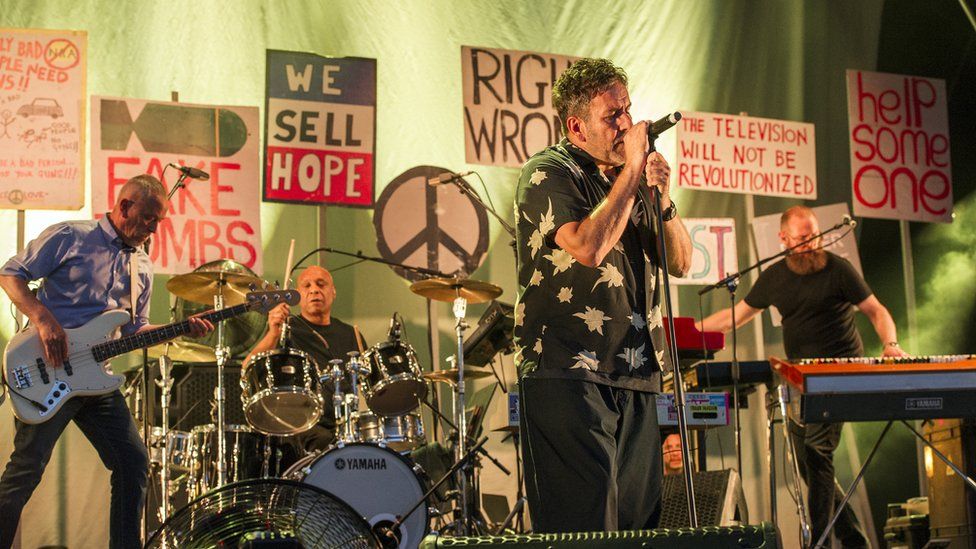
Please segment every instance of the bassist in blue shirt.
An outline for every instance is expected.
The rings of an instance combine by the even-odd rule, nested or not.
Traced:
[[[0,286],[36,329],[46,364],[57,372],[69,358],[67,329],[80,327],[105,311],[132,308],[132,320],[120,327],[124,336],[154,328],[148,322],[152,282],[152,262],[141,248],[167,213],[168,203],[164,186],[157,178],[142,174],[124,183],[112,211],[100,220],[69,221],[52,225],[0,268]],[[24,506],[39,482],[57,441],[69,422],[73,420],[95,448],[111,474],[110,548],[141,548],[140,527],[147,478],[148,454],[120,391],[116,390],[99,396],[83,396],[67,400],[59,410],[41,423],[29,424],[17,419],[13,452],[0,479],[0,549],[10,548]],[[211,322],[195,317],[190,320],[189,336],[201,337],[213,329]],[[36,297],[28,288],[28,281],[45,279]],[[133,280],[138,285],[135,292],[130,291]]]

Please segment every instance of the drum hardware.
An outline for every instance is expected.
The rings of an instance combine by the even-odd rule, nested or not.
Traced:
[[[170,375],[172,368],[172,361],[165,352],[159,359],[160,379],[155,382],[160,387],[161,393],[160,397],[161,401],[162,424],[161,428],[163,436],[161,454],[161,466],[160,477],[161,493],[160,518],[163,523],[169,518],[170,494],[170,475],[169,412],[170,396],[173,380]],[[164,349],[168,352],[169,344],[165,344]]]
[[[467,326],[465,319],[467,305],[491,301],[502,294],[501,288],[493,284],[475,280],[455,277],[453,278],[433,278],[412,283],[410,288],[413,293],[432,300],[453,303],[452,309],[455,317],[455,332],[457,344],[455,363],[457,370],[457,383],[454,387],[455,393],[454,415],[459,432],[457,448],[458,461],[467,454],[465,400],[463,333]],[[468,497],[467,475],[462,471],[458,471],[458,478],[461,496],[459,535],[469,535],[471,514]]]
[[[423,505],[434,492],[446,481],[457,474],[462,467],[466,466],[481,449],[489,437],[484,437],[478,441],[457,461],[449,468],[447,472],[424,493],[421,499],[417,501],[404,513],[397,515],[397,519],[390,524],[372,523],[374,533],[386,548],[398,546],[401,542],[400,529],[403,524],[417,509]]]

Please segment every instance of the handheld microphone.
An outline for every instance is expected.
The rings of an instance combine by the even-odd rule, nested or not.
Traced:
[[[173,163],[169,163],[168,166],[177,170],[187,177],[193,179],[204,181],[209,180],[210,176],[208,173],[196,168],[187,166],[183,166]]]
[[[453,182],[454,180],[463,178],[474,173],[474,171],[466,171],[464,172],[449,172],[427,179],[427,184],[430,186],[435,186]]]
[[[648,138],[652,140],[657,138],[662,133],[675,126],[680,121],[682,117],[681,113],[676,111],[667,115],[656,121],[649,124],[648,129]]]

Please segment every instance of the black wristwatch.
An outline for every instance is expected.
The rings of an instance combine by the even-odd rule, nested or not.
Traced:
[[[667,222],[673,220],[677,215],[677,210],[674,201],[672,200],[670,206],[663,211],[662,217],[663,221]]]

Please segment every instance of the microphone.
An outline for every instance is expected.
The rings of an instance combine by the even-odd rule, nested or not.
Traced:
[[[463,178],[474,173],[474,171],[466,171],[464,172],[449,172],[427,179],[427,184],[430,186],[435,186],[453,182],[454,180]]]
[[[196,168],[186,166],[182,166],[174,163],[170,163],[167,165],[179,171],[188,178],[204,181],[209,180],[210,176],[208,173]]]
[[[848,225],[853,228],[857,226],[857,221],[852,218],[851,216],[847,215],[845,215],[842,219],[841,224],[844,225]]]
[[[652,140],[657,138],[660,134],[673,127],[680,121],[682,117],[681,113],[676,111],[663,117],[656,121],[649,124],[648,129],[648,138]]]
[[[402,327],[398,319],[398,313],[395,312],[391,318],[390,326],[387,339],[390,341],[399,340],[401,336]]]

